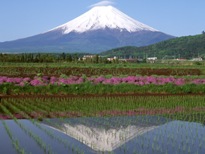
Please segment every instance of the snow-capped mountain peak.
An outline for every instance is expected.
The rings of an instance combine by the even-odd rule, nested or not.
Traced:
[[[112,6],[108,5],[110,6],[97,6],[92,8],[87,12],[76,18],[70,21],[51,30],[51,31],[56,30],[61,30],[63,34],[67,34],[71,32],[83,33],[83,32],[95,30],[108,28],[113,29],[117,29],[121,31],[125,30],[129,32],[146,31],[159,31],[155,29],[135,20]]]
[[[21,52],[25,51],[28,52],[34,52],[38,51],[45,52],[81,52],[98,53],[115,48],[126,46],[145,46],[169,39],[174,38],[174,36],[169,35],[159,31],[140,22],[130,17],[112,6],[108,5],[104,6],[98,4],[98,5],[91,8],[91,9],[80,16],[64,24],[45,32],[36,35],[21,39],[0,43],[0,50],[5,51],[12,52],[10,51]]]

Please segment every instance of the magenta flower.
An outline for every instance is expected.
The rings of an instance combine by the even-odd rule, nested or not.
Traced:
[[[101,83],[105,80],[107,79],[101,76],[97,78],[94,80],[95,85],[96,84],[97,84]]]
[[[22,79],[24,80],[22,81],[26,82],[30,82],[32,80],[28,77]]]
[[[35,80],[30,81],[30,85],[35,86],[40,86],[44,85],[43,82],[38,79],[33,79]]]
[[[120,77],[116,77],[106,78],[102,76],[98,77],[91,77],[85,78],[76,76],[66,77],[68,78],[54,77],[47,77],[49,76],[37,77],[37,76],[33,78],[10,77],[0,76],[0,84],[9,83],[19,86],[31,85],[32,86],[40,86],[52,84],[61,85],[81,84],[87,82],[89,82],[95,84],[107,84],[114,85],[126,83],[127,84],[132,84],[141,86],[150,84],[157,85],[173,84],[179,86],[186,84],[205,84],[205,79],[186,79],[182,78],[166,77],[145,76],[134,76]]]

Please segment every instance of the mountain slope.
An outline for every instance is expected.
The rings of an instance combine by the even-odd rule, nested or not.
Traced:
[[[158,31],[153,28],[148,26],[133,19],[112,6],[98,6],[93,8],[87,12],[73,20],[67,23],[57,27],[51,30],[51,31],[56,30],[61,30],[63,34],[67,34],[71,32],[75,32],[82,33],[87,31],[91,31],[96,30],[108,28],[113,29],[117,29],[121,31],[135,32],[140,31]]]
[[[173,36],[163,33],[133,19],[115,8],[111,6],[97,6],[80,16],[74,19],[69,22],[59,26],[44,33],[34,36],[22,39],[6,42],[0,43],[0,51],[33,52],[84,52],[89,52],[96,53],[118,47],[127,46],[127,45],[136,46],[143,46],[151,44],[172,38]]]
[[[147,57],[157,56],[158,58],[162,58],[167,55],[168,56],[172,56],[176,58],[189,58],[196,57],[199,55],[205,57],[205,34],[200,34],[202,35],[188,36],[180,37],[172,39],[151,45],[143,47],[138,47],[128,46],[120,48],[113,49],[105,52],[102,52],[101,55],[114,56],[122,56],[122,57],[126,56],[128,57],[132,55],[132,56],[145,57],[145,53]]]

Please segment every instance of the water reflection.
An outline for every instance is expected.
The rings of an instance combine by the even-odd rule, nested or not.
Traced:
[[[17,141],[20,147],[25,150],[25,153],[36,153],[41,154],[45,153],[44,149],[36,142],[34,136],[41,140],[45,147],[54,153],[68,154],[81,153],[87,154],[106,153],[121,154],[141,153],[142,154],[165,154],[163,153],[171,154],[175,153],[184,154],[192,153],[203,154],[205,153],[205,126],[199,123],[180,121],[172,121],[165,118],[154,116],[135,116],[127,117],[90,118],[55,119],[44,119],[43,123],[39,123],[38,121],[22,120],[0,120],[0,134],[2,143],[0,145],[1,153],[17,153],[12,143]],[[12,138],[16,140],[11,140],[7,131],[9,128]]]
[[[126,143],[134,138],[135,138],[149,132],[170,121],[170,120],[161,117],[153,116],[121,116],[117,117],[111,117],[85,118],[87,117],[82,118],[60,119],[55,119],[45,120],[42,122],[48,125],[63,132],[68,135],[83,143],[91,148],[96,151],[113,151]]]

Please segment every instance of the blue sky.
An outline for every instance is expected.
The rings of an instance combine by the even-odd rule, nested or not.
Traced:
[[[1,0],[0,5],[0,42],[22,38],[45,32],[46,31],[65,23],[75,18],[85,12],[89,10],[92,5],[101,1],[99,0]],[[178,36],[183,36],[199,34],[205,29],[205,0],[111,0],[114,6],[123,12],[135,19],[154,28],[171,35]]]

